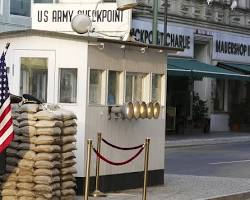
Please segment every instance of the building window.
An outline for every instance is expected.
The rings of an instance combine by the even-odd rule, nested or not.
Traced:
[[[34,0],[34,3],[53,3],[55,1],[51,0]]]
[[[161,84],[162,80],[162,75],[158,74],[152,74],[152,101],[161,102],[161,98],[162,82]]]
[[[31,0],[10,0],[10,14],[14,15],[25,16],[30,17],[31,9]]]
[[[126,102],[133,101],[131,102],[138,101],[142,101],[143,97],[143,84],[145,76],[145,74],[133,73],[127,73],[126,76],[126,91],[125,100]]]
[[[47,102],[47,92],[48,72],[48,59],[46,58],[38,58],[26,57],[22,57],[21,60],[21,76],[20,91],[21,95],[24,94],[30,94],[43,102]]]
[[[225,82],[226,81],[222,80],[217,79],[216,82],[215,96],[214,103],[214,110],[218,112],[223,111],[224,111],[224,107],[225,91]]]
[[[108,101],[107,99],[108,105],[116,105],[120,103],[120,94],[119,96],[120,90],[119,91],[120,83],[120,74],[122,73],[115,71],[109,71],[108,74]]]
[[[61,68],[59,72],[59,77],[60,83],[59,88],[59,102],[62,103],[76,103],[77,95],[77,69],[75,68]]]
[[[91,69],[90,71],[90,75],[89,92],[89,103],[92,104],[101,104],[103,103],[102,99],[103,95],[102,91],[105,91],[102,89],[103,85],[104,75],[104,71],[100,70]]]

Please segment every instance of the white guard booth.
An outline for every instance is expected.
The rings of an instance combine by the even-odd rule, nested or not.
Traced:
[[[3,33],[0,34],[0,46],[3,50],[6,43],[10,41],[10,47],[6,56],[6,62],[8,69],[10,92],[16,95],[27,93],[31,94],[45,102],[58,104],[74,112],[78,116],[77,148],[76,154],[78,194],[82,194],[85,173],[86,149],[86,139],[92,139],[95,147],[97,132],[101,132],[104,138],[110,142],[119,146],[128,147],[144,143],[146,137],[151,138],[149,161],[149,185],[163,184],[164,180],[165,125],[165,105],[166,99],[165,94],[166,88],[165,63],[167,51],[175,51],[175,49],[137,43],[106,39],[100,39],[56,32],[52,32],[41,30],[26,30]],[[144,154],[142,153],[138,158],[124,166],[114,166],[101,162],[101,191],[141,187],[143,183]],[[130,101],[149,102],[159,102],[161,107],[158,119],[123,119],[117,115],[109,115],[109,106],[121,106]],[[115,150],[103,143],[101,152],[105,157],[117,162],[126,160],[136,153],[133,151],[126,152]],[[95,175],[95,156],[92,151],[91,175],[93,179]]]

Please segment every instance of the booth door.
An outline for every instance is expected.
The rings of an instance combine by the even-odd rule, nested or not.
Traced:
[[[14,94],[18,95],[29,94],[37,98],[43,102],[55,103],[55,51],[48,51],[26,50],[14,50],[14,63],[12,71],[12,77],[13,79],[10,84],[10,91]]]

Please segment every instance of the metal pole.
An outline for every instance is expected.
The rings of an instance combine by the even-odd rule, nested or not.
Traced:
[[[93,140],[89,139],[87,141],[87,157],[85,176],[85,191],[84,200],[88,200],[89,192],[89,182],[90,172],[91,156],[92,145],[92,141]]]
[[[146,200],[147,198],[147,189],[148,173],[148,168],[149,156],[149,152],[150,138],[146,138],[145,143],[145,153],[144,168],[144,179],[143,194],[142,200]]]
[[[157,38],[158,24],[158,0],[154,0],[153,3],[153,21],[152,25],[153,35],[153,44],[155,44],[156,46],[157,42]]]
[[[163,46],[167,46],[167,14],[168,4],[168,0],[165,0],[164,7],[164,37]]]
[[[99,189],[100,184],[99,183],[100,166],[100,159],[97,155],[96,158],[96,180],[95,187],[96,187],[95,191],[91,194],[91,196],[96,197],[106,197],[106,194],[102,193]],[[101,145],[102,135],[99,131],[99,133],[97,133],[97,150],[99,154],[101,151]]]

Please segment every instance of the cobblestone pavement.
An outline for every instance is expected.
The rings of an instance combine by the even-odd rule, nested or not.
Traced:
[[[165,175],[165,185],[157,187],[148,187],[148,200],[201,200],[210,199],[208,200],[216,199],[221,200],[228,199],[232,200],[232,198],[224,198],[222,199],[218,197],[234,195],[233,200],[245,200],[250,197],[250,179],[234,178],[208,177],[200,176],[178,175]],[[120,192],[114,193],[109,193],[107,198],[98,198],[100,200],[137,200],[141,198],[142,189],[137,189],[133,190],[128,190]],[[78,196],[76,200],[83,200],[83,197]],[[89,200],[93,200],[97,198],[90,197]],[[245,195],[241,195],[241,193],[245,193]]]

